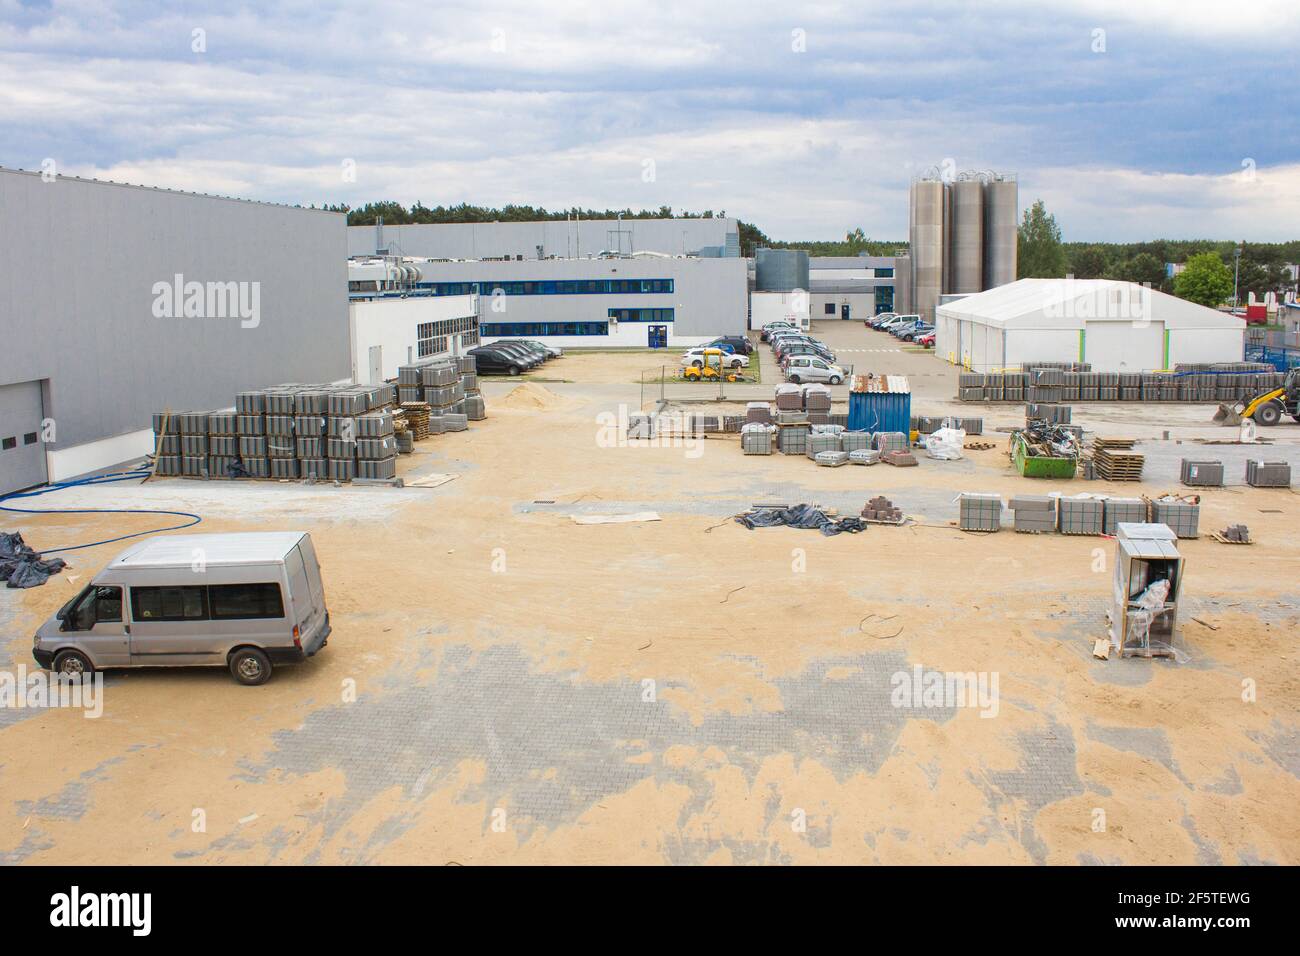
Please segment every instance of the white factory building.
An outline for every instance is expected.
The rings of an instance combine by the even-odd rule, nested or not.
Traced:
[[[1089,362],[1093,371],[1136,372],[1173,368],[1176,364],[1242,361],[1246,326],[1243,319],[1132,283],[1110,280],[1065,279],[1025,279],[938,305],[936,312],[936,356],[977,371],[990,371],[1033,362]]]

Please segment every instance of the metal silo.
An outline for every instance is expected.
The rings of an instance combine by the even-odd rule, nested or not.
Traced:
[[[755,258],[755,291],[789,292],[795,290],[809,290],[810,266],[808,251],[802,250],[777,249],[756,249]]]
[[[938,299],[942,291],[944,264],[944,245],[945,191],[944,184],[936,178],[916,180],[911,184],[910,209],[910,255],[912,271],[912,303],[916,313],[928,320],[933,320]]]
[[[984,187],[984,288],[989,289],[1015,281],[1017,272],[1018,187],[1014,177],[998,176],[991,179]]]
[[[952,204],[951,256],[952,261],[948,291],[955,294],[979,293],[984,287],[984,184],[977,178],[960,178],[951,186]]]

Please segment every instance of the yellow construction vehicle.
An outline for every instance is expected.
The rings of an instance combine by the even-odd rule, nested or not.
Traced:
[[[728,382],[736,382],[742,380],[739,371],[724,363],[724,356],[728,357],[721,349],[709,348],[703,350],[693,361],[683,369],[683,377],[689,381],[715,381],[721,378]]]
[[[1300,368],[1292,368],[1286,374],[1283,386],[1258,395],[1248,401],[1233,405],[1221,404],[1213,419],[1216,424],[1227,425],[1239,425],[1243,419],[1252,418],[1258,425],[1271,426],[1278,424],[1285,413],[1300,422]]]

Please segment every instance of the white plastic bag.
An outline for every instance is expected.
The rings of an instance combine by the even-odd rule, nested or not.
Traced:
[[[925,444],[927,455],[931,458],[942,460],[958,460],[963,458],[962,452],[965,438],[965,431],[961,429],[942,428],[927,436]]]

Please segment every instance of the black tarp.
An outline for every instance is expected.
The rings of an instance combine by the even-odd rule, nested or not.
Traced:
[[[41,555],[25,544],[20,533],[0,533],[0,580],[6,581],[9,588],[29,588],[43,585],[51,575],[60,571],[66,566],[66,561],[56,558],[45,561],[41,560]]]
[[[830,536],[842,533],[857,533],[866,530],[867,526],[861,518],[851,516],[838,519],[833,519],[820,510],[808,504],[800,504],[789,508],[759,508],[736,516],[735,520],[751,530],[762,527],[785,526],[802,529],[818,529],[823,535]]]

